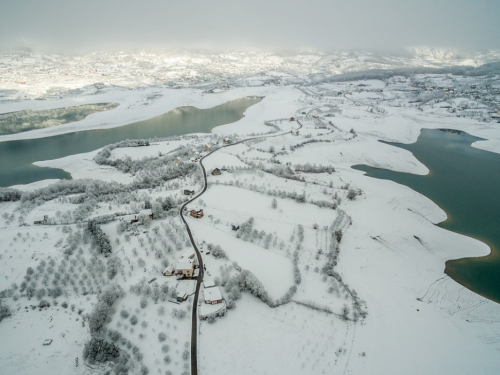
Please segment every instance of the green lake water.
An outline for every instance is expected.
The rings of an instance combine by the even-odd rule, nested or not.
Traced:
[[[481,139],[462,132],[424,129],[415,144],[389,144],[408,150],[431,171],[428,175],[422,176],[374,168],[364,165],[353,166],[354,169],[365,171],[371,177],[393,181],[407,186],[429,198],[447,213],[448,219],[439,225],[440,227],[475,238],[489,245],[492,251],[489,256],[451,260],[446,262],[445,269],[446,274],[467,288],[500,304],[500,155],[471,147],[472,143]]]
[[[217,126],[235,122],[242,118],[245,110],[263,99],[259,97],[247,97],[228,102],[224,104],[208,109],[200,109],[193,107],[180,107],[151,119],[109,129],[83,131],[36,139],[0,142],[0,186],[4,187],[19,184],[25,184],[45,179],[70,179],[71,175],[60,169],[38,167],[32,164],[36,161],[51,160],[74,154],[87,152],[127,139],[142,139],[182,135],[193,133],[207,133]]]

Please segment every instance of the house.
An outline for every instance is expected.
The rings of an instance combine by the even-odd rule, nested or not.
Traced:
[[[190,161],[196,163],[198,161],[198,157],[194,156],[193,155],[190,159]]]
[[[205,144],[204,147],[204,151],[206,151],[206,152],[211,150],[211,146],[209,144]]]
[[[190,196],[194,195],[195,191],[193,190],[188,189],[184,189],[184,195],[186,195]]]
[[[174,160],[175,163],[177,163],[181,160],[180,159],[179,157],[175,157]]]
[[[230,144],[231,142],[232,141],[228,138],[223,138],[223,143],[226,144]]]
[[[500,111],[496,112],[498,113],[492,115],[491,117],[494,118],[500,118]]]
[[[171,264],[163,271],[163,275],[166,276],[170,276],[174,275],[175,271],[175,267]]]
[[[137,214],[132,214],[130,215],[126,215],[122,217],[122,220],[130,223],[134,223],[138,222],[139,218]]]
[[[291,133],[293,135],[298,136],[299,134],[299,130],[292,130]]]
[[[216,286],[212,286],[214,287],[206,288],[204,290],[204,299],[206,304],[215,304],[222,303],[222,295],[220,289]]]
[[[34,219],[34,224],[44,224],[46,223],[48,219],[48,215],[36,215]]]
[[[195,218],[202,218],[204,215],[203,209],[195,210],[197,209],[193,209],[189,211],[190,216],[191,216]]]
[[[144,209],[146,210],[141,210],[138,215],[139,216],[143,216],[148,218],[152,220],[154,216],[152,210],[153,209]]]
[[[211,174],[214,175],[221,175],[221,170],[218,168],[216,168],[212,170]]]
[[[231,224],[232,230],[235,231],[239,230],[240,226],[238,225]]]
[[[192,259],[186,258],[181,258],[177,263],[176,267],[175,274],[181,276],[188,278],[190,278],[193,276],[194,268],[194,262]]]

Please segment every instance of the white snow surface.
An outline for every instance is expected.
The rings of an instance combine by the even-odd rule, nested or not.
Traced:
[[[242,167],[246,158],[270,159],[269,146],[278,150],[307,141],[306,134],[333,142],[307,144],[279,158],[281,163],[331,165],[337,170],[332,174],[304,174],[308,185],[267,174],[225,173],[208,177],[210,184],[206,193],[193,204],[202,207],[206,215],[201,219],[186,217],[196,239],[221,246],[228,256],[226,260],[203,255],[210,277],[218,277],[221,267],[236,263],[256,276],[273,300],[281,298],[294,283],[292,252],[289,239],[300,225],[304,226],[305,238],[299,260],[302,281],[290,303],[273,309],[249,293],[243,293],[235,308],[214,324],[201,321],[198,347],[200,374],[300,374],[323,373],[400,375],[405,374],[497,374],[500,367],[500,305],[475,294],[447,277],[443,272],[446,259],[487,255],[491,249],[480,241],[438,228],[436,224],[446,219],[446,213],[430,200],[404,186],[367,177],[350,167],[357,163],[423,175],[429,170],[410,153],[377,141],[415,142],[422,128],[448,128],[464,131],[487,140],[477,142],[472,146],[500,153],[500,129],[469,118],[459,118],[431,111],[379,104],[385,114],[367,111],[368,106],[342,99],[342,113],[333,118],[335,131],[316,129],[314,120],[305,119],[300,136],[286,135],[268,139],[250,146],[242,145],[221,149],[204,160],[207,170],[216,167]],[[79,99],[80,103],[111,101],[121,103],[117,109],[90,116],[79,123],[10,136],[0,137],[0,141],[48,136],[77,130],[113,127],[156,116],[178,106],[189,105],[207,108],[241,96],[262,95],[266,99],[249,109],[242,120],[213,130],[218,135],[245,134],[269,131],[262,121],[289,117],[323,104],[319,100],[291,87],[251,87],[225,90],[217,95],[205,95],[194,89],[164,90],[160,99],[144,107],[128,107],[146,95],[147,91],[114,90],[97,97]],[[13,317],[0,322],[0,373],[13,374],[21,373],[66,372],[80,354],[88,334],[76,320],[79,316],[62,309],[50,313],[58,323],[52,328],[48,310],[24,312],[24,299]],[[320,229],[334,222],[341,208],[353,222],[344,232],[336,272],[366,303],[368,315],[365,320],[344,322],[338,316],[347,297],[344,292],[336,294],[327,291],[329,285],[315,269],[324,265],[325,254],[316,256],[318,248],[325,250],[327,233]],[[36,265],[29,243],[10,246],[18,231],[41,235],[45,230],[52,235],[42,239],[36,254],[58,254],[54,244],[57,232],[53,227],[17,227],[2,221],[0,241],[2,277],[0,291],[14,282],[20,283],[27,267]],[[110,168],[102,168],[93,162],[94,152],[36,164],[66,169],[75,179],[91,178],[128,183],[132,178]],[[336,191],[343,200],[336,211],[277,197],[277,209],[271,207],[272,197],[257,191],[261,187],[306,193],[307,197],[317,199],[326,187],[330,198]],[[269,249],[237,238],[230,224],[240,224],[254,216],[254,227],[286,241],[284,250],[274,245]],[[168,315],[160,321],[151,322],[146,340],[141,345],[145,363],[154,364],[161,360],[156,333],[171,319]],[[113,151],[114,157],[130,156],[138,158],[159,152],[159,148],[140,147]],[[138,308],[138,297],[129,293],[116,307],[140,312],[140,319],[148,319],[146,312]],[[177,351],[190,336],[190,319],[184,319],[172,337],[180,342]],[[151,270],[156,261],[147,257],[147,266],[130,277],[135,282],[144,276],[157,277]],[[353,201],[346,200],[342,186],[347,183],[364,193]],[[49,202],[31,212],[33,216],[64,207],[64,203]],[[37,108],[75,104],[74,98],[63,102],[38,102]],[[2,107],[2,112],[36,105],[31,103],[11,103]],[[113,242],[116,238],[115,223],[102,226]],[[132,259],[132,247],[142,248],[134,236],[124,251]],[[246,187],[226,186],[230,181],[256,185],[257,190],[252,191]],[[14,213],[16,203],[1,203],[1,212]],[[120,327],[120,319],[116,313],[109,327]],[[92,303],[80,298],[77,302],[89,310]],[[55,338],[51,346],[40,346],[45,338]],[[24,187],[28,189],[44,186],[46,181]],[[365,95],[353,95],[353,100],[367,100]],[[170,286],[174,288],[174,278],[164,278]],[[331,84],[331,89],[342,89],[343,84]],[[396,99],[385,91],[380,97]],[[23,342],[11,340],[14,336],[23,338]],[[138,336],[131,328],[129,338]],[[84,371],[71,367],[72,372]]]

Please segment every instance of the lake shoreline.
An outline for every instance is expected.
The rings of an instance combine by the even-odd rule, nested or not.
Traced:
[[[488,224],[488,219],[483,219],[483,215],[492,215],[489,220],[497,221],[494,211],[488,211],[488,202],[483,202],[476,208],[481,200],[487,200],[494,206],[499,204],[494,193],[495,182],[491,183],[495,166],[500,167],[500,157],[496,154],[476,149],[471,146],[477,139],[466,132],[449,131],[454,139],[444,135],[447,131],[442,129],[424,129],[414,144],[383,143],[408,150],[429,169],[428,175],[420,176],[361,165],[354,165],[352,169],[364,171],[368,177],[390,180],[409,187],[430,199],[446,213],[446,219],[436,224],[439,227],[472,238],[485,244],[490,249],[486,255],[451,258],[445,261],[444,273],[461,285],[495,302],[500,303],[500,289],[496,275],[500,266],[498,247],[499,238],[494,233],[494,227],[484,229]],[[475,194],[472,200],[465,184],[469,184],[482,187],[481,194]],[[476,170],[488,168],[489,173],[481,174]],[[440,154],[438,147],[443,147]],[[470,203],[465,203],[468,196]],[[468,164],[475,161],[476,165]],[[489,190],[484,187],[489,185]],[[489,192],[488,196],[483,195]]]
[[[241,119],[249,107],[262,101],[261,97],[254,96],[231,100],[225,103],[208,109],[200,109],[193,107],[179,107],[163,114],[144,121],[137,122],[114,128],[82,131],[35,139],[13,141],[0,143],[0,151],[7,162],[0,166],[1,186],[8,186],[37,181],[46,178],[69,178],[67,174],[61,170],[40,169],[34,162],[39,161],[57,159],[76,154],[89,152],[126,139],[150,139],[184,135],[194,133],[210,133],[214,127],[235,122]]]

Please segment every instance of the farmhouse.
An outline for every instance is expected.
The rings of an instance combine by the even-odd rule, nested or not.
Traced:
[[[221,175],[221,170],[218,168],[216,168],[212,170],[211,174],[214,175]]]
[[[204,215],[203,209],[195,210],[197,209],[193,209],[189,211],[190,216],[197,218],[202,218]]]
[[[194,262],[192,259],[186,258],[181,258],[177,263],[176,267],[175,274],[181,276],[181,275],[187,278],[191,278],[193,276],[194,268]]]
[[[214,287],[206,288],[204,290],[204,299],[206,304],[217,304],[222,303],[222,295],[220,289],[216,286],[212,286]]]
[[[48,219],[48,215],[37,215],[39,216],[35,216],[34,220],[34,224],[44,224],[46,223]]]

